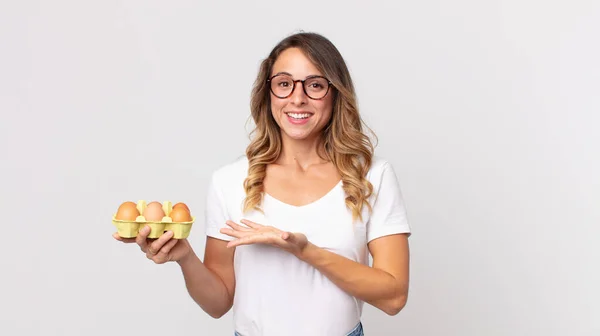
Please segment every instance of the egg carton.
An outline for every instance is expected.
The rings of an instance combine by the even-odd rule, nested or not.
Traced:
[[[139,215],[134,221],[120,220],[115,218],[117,213],[113,214],[112,223],[116,226],[119,236],[125,238],[133,238],[138,236],[140,228],[141,230],[147,224],[151,230],[147,238],[159,238],[165,231],[172,231],[175,239],[183,239],[188,237],[196,217],[192,216],[192,220],[188,222],[173,222],[170,216],[172,209],[172,203],[169,201],[165,201],[161,204],[165,215],[160,222],[154,221],[147,221],[143,215]],[[140,214],[142,214],[147,206],[146,200],[139,200],[137,203],[137,208]]]

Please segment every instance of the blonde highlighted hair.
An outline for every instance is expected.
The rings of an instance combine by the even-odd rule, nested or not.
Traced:
[[[262,61],[257,78],[253,87],[251,99],[251,116],[256,126],[251,133],[251,141],[246,150],[246,155],[249,161],[248,175],[244,182],[246,197],[244,201],[244,211],[255,209],[261,211],[260,205],[263,197],[264,188],[263,181],[266,175],[267,165],[276,162],[282,150],[281,132],[271,113],[271,97],[268,82],[274,64],[280,54],[287,49],[292,47],[300,49],[319,71],[333,83],[333,88],[328,94],[335,94],[331,119],[322,132],[322,142],[326,155],[324,159],[332,161],[340,174],[346,196],[345,203],[352,213],[354,219],[362,219],[362,211],[365,206],[371,210],[368,200],[373,191],[373,185],[365,178],[373,160],[374,145],[364,131],[367,127],[361,118],[358,109],[354,86],[348,69],[343,58],[335,46],[326,38],[319,34],[302,32],[292,35],[284,39],[276,45],[267,58]]]

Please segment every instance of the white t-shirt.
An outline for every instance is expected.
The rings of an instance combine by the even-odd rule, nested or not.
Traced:
[[[367,177],[374,187],[374,193],[370,200],[374,210],[370,216],[366,207],[363,212],[363,221],[352,222],[352,216],[344,201],[345,197],[341,182],[321,198],[305,206],[293,206],[265,194],[262,205],[265,215],[255,210],[243,215],[244,181],[247,175],[248,161],[245,156],[218,169],[213,173],[207,195],[206,222],[206,235],[224,240],[234,239],[219,232],[228,219],[239,224],[242,218],[264,225],[269,225],[285,231],[303,232],[311,243],[355,261],[369,265],[367,243],[375,238],[398,233],[411,233],[400,188],[392,166],[385,160],[375,157]],[[235,330],[244,336],[296,336],[345,335],[357,325],[361,318],[363,302],[343,291],[317,270],[288,252],[271,246],[255,244],[238,246],[235,253],[234,264],[236,283],[233,312]]]

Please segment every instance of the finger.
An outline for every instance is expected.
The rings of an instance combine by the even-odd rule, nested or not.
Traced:
[[[300,244],[300,239],[297,233],[289,232],[284,232],[281,234],[281,238],[286,242],[286,244],[296,245]]]
[[[162,247],[157,255],[158,256],[162,256],[169,261],[170,261],[170,257],[168,256],[172,248],[178,243],[178,239],[172,239],[169,241]]]
[[[246,235],[239,238],[228,243],[228,247],[233,247],[242,245],[259,244],[263,244],[276,243],[278,236],[273,236],[261,234],[249,234],[251,235]]]
[[[257,229],[263,226],[257,223],[250,221],[246,219],[242,219],[240,222],[250,227],[250,228]]]
[[[140,229],[135,241],[139,245],[141,250],[144,252],[148,251],[147,250],[147,237],[151,231],[149,226],[145,225],[142,229]]]
[[[113,233],[113,238],[119,241],[126,243],[133,243],[135,242],[135,238],[124,238],[120,236],[119,235],[120,234],[116,233],[117,232]]]
[[[221,230],[220,228],[220,233],[225,234],[232,237],[236,238],[240,238],[248,234],[250,232],[241,231],[237,231],[230,228],[222,228]]]
[[[235,239],[237,240],[233,240],[229,242],[228,241],[227,248],[231,248],[236,247],[242,245],[244,245],[244,243],[239,240],[241,239]]]
[[[226,221],[226,224],[232,228],[232,229],[240,231],[252,231],[252,229],[244,226],[242,226],[232,221],[228,221],[230,220]]]
[[[173,232],[171,231],[167,231],[167,232],[163,234],[157,239],[155,241],[148,245],[148,253],[152,254],[153,255],[157,254],[161,249],[165,243],[167,243],[173,236]]]

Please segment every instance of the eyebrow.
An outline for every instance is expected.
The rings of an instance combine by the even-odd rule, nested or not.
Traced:
[[[286,72],[279,72],[277,73],[272,75],[272,77],[275,76],[280,75],[284,74],[282,75],[287,75],[292,76],[290,73]]]
[[[279,75],[287,75],[291,77],[295,77],[293,75],[287,72],[283,71],[272,75],[271,77],[273,77]],[[323,77],[323,75],[313,74],[306,76],[305,79],[313,77]]]

